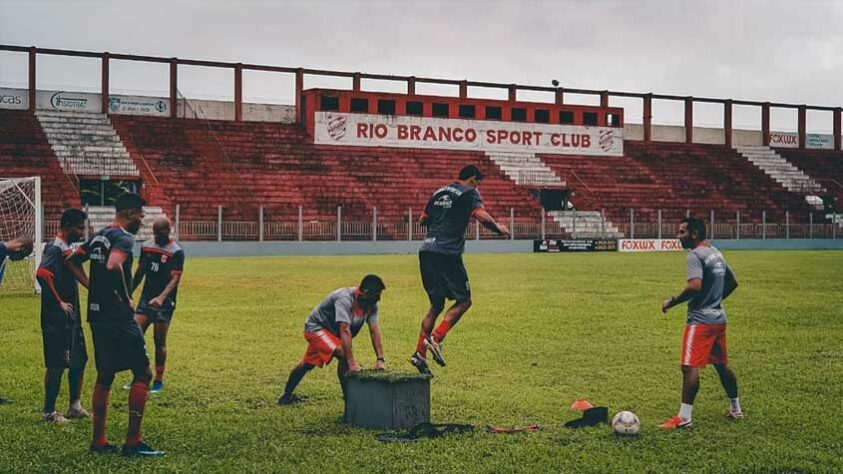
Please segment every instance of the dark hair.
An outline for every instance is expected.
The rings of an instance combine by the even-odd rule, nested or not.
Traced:
[[[705,224],[701,219],[690,217],[680,220],[680,223],[686,223],[688,230],[689,234],[696,233],[700,241],[706,240],[706,228]]]
[[[84,222],[88,217],[86,213],[78,209],[74,208],[71,208],[64,211],[61,217],[60,225],[62,228],[77,225]]]
[[[478,167],[474,165],[467,165],[460,170],[458,177],[458,179],[462,180],[466,180],[475,177],[479,181],[483,180],[484,176]]]
[[[360,290],[368,294],[378,293],[386,288],[384,283],[380,277],[376,275],[372,274],[367,274],[362,280],[359,286]]]
[[[136,194],[130,193],[126,193],[117,198],[115,206],[117,212],[121,212],[127,210],[137,210],[142,209],[145,204],[144,200]]]

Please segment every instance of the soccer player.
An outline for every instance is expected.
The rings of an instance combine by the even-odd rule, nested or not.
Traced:
[[[510,235],[506,225],[498,224],[485,209],[478,188],[484,176],[476,166],[468,165],[461,169],[456,181],[437,190],[429,200],[419,222],[427,227],[427,233],[419,252],[420,270],[424,288],[428,295],[430,306],[422,321],[416,350],[409,361],[422,373],[431,373],[426,357],[427,350],[431,350],[434,360],[441,366],[445,366],[440,345],[448,332],[460,319],[472,304],[469,281],[462,257],[465,245],[465,231],[472,216],[482,225],[500,235]],[[443,310],[446,299],[455,300],[454,304],[448,309],[442,321],[434,331],[435,320]]]
[[[77,281],[88,287],[88,280],[82,268],[66,263],[74,251],[69,245],[83,238],[87,215],[79,209],[68,209],[61,216],[60,231],[44,249],[41,263],[36,274],[41,287],[41,322],[45,368],[45,395],[42,419],[47,422],[62,423],[75,418],[86,418],[90,415],[81,405],[81,394],[84,371],[88,358],[81,322],[78,285]],[[68,378],[70,404],[66,418],[54,409],[65,369],[69,369]]]
[[[116,217],[111,225],[101,230],[80,248],[80,260],[90,258],[88,312],[88,317],[93,337],[97,377],[93,395],[93,440],[89,450],[94,453],[110,453],[118,450],[108,443],[106,435],[106,421],[110,390],[116,373],[126,370],[132,370],[133,380],[128,402],[129,420],[126,441],[121,450],[124,456],[161,456],[163,452],[154,450],[141,440],[141,425],[148,394],[151,373],[143,333],[134,319],[134,303],[131,298],[132,292],[132,267],[134,237],[140,228],[144,215],[142,198],[134,194],[123,194],[116,202]]]
[[[155,379],[149,393],[159,393],[163,388],[163,381],[167,352],[166,342],[168,331],[176,306],[177,292],[184,266],[185,254],[179,244],[170,238],[171,223],[165,216],[154,220],[153,227],[154,238],[143,243],[137,269],[133,281],[133,287],[137,288],[145,276],[146,280],[135,314],[135,319],[145,333],[150,324],[154,324],[155,359],[156,363]],[[130,389],[130,385],[123,388]]]
[[[287,405],[303,400],[294,394],[295,389],[305,375],[315,367],[322,367],[334,358],[338,359],[338,368],[337,372],[344,398],[346,394],[345,378],[348,372],[356,372],[362,370],[353,353],[352,340],[359,332],[364,323],[368,324],[371,339],[377,359],[374,369],[379,370],[385,369],[385,360],[378,319],[378,303],[385,286],[381,278],[371,274],[365,276],[358,287],[340,288],[325,297],[306,319],[304,337],[308,344],[303,360],[291,372],[282,395],[278,399],[278,405]]]
[[[4,267],[3,266],[7,257],[13,261],[18,261],[23,259],[33,251],[33,242],[31,239],[24,237],[19,237],[15,239],[7,242],[0,241],[0,267]],[[13,401],[0,396],[0,405],[9,404]]]
[[[699,369],[709,364],[714,365],[730,402],[726,416],[731,419],[740,419],[744,416],[739,402],[736,376],[728,364],[726,337],[726,316],[722,303],[738,286],[734,273],[725,261],[721,252],[705,241],[706,229],[704,222],[695,218],[688,218],[681,221],[677,235],[684,249],[690,250],[687,259],[687,286],[681,293],[663,302],[661,308],[663,313],[684,302],[688,301],[687,324],[684,331],[681,364],[683,376],[682,402],[678,414],[659,426],[666,429],[686,428],[692,426],[692,408],[699,386]]]

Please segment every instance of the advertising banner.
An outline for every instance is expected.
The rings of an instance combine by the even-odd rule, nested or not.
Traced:
[[[39,110],[70,111],[96,113],[102,112],[100,94],[84,93],[80,92],[52,91],[42,91],[40,90],[36,92],[36,108]]]
[[[162,98],[134,96],[111,95],[109,98],[109,113],[119,114],[140,115],[145,115],[167,117],[170,115],[170,110],[169,101]]]
[[[623,128],[595,127],[471,120],[323,112],[315,112],[315,143],[329,145],[446,149],[455,150],[521,152],[551,154],[570,154],[596,156],[623,156]]]
[[[783,148],[799,148],[799,138],[797,133],[787,132],[770,132],[770,147]],[[833,149],[833,135],[827,134],[818,134],[808,133],[806,136],[806,147],[816,149]]]
[[[29,106],[28,90],[24,89],[16,89],[0,88],[0,109],[4,109],[27,110]]]
[[[618,250],[621,252],[643,252],[666,251],[679,251],[683,250],[680,241],[677,239],[620,239],[618,242]]]
[[[553,239],[549,240],[534,240],[534,252],[538,253],[579,252],[618,251],[617,240],[613,239]]]

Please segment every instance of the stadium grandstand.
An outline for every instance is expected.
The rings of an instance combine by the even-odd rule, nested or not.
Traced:
[[[566,88],[304,69],[300,68],[0,45],[0,50],[29,56],[29,88],[0,88],[0,178],[40,176],[47,237],[55,231],[62,208],[86,206],[94,229],[108,222],[114,209],[108,206],[122,190],[138,190],[146,200],[148,220],[165,214],[175,221],[180,240],[420,240],[424,230],[415,223],[432,189],[451,179],[466,164],[477,164],[487,173],[481,189],[491,212],[509,225],[515,239],[607,237],[616,238],[671,236],[676,222],[687,215],[705,216],[717,238],[837,237],[843,223],[838,217],[843,196],[843,152],[841,148],[841,107],[835,107]],[[44,54],[101,60],[102,82],[100,93],[36,89],[37,59]],[[116,60],[169,64],[169,97],[110,95],[109,63]],[[234,74],[234,101],[193,100],[180,95],[178,69],[185,65],[225,69]],[[271,72],[295,78],[295,104],[285,105],[243,103],[243,70]],[[684,106],[684,126],[654,125],[654,101],[678,102]],[[707,128],[694,125],[694,104],[722,105],[723,128]],[[759,108],[761,119],[757,130],[732,129],[732,110],[736,106]],[[796,109],[796,134],[770,130],[770,109]],[[807,111],[831,112],[832,135],[807,133]],[[307,75],[347,78],[348,89],[304,88]],[[390,81],[406,85],[406,93],[364,91],[361,80]],[[454,96],[416,95],[417,83],[453,86]],[[505,90],[509,98],[496,100],[469,96],[470,86]],[[641,101],[642,117],[629,117],[624,108],[610,105],[617,98]],[[552,103],[519,100],[519,91],[552,93]],[[595,95],[599,105],[583,105],[567,100],[569,95]],[[477,239],[500,238],[473,224],[467,231]]]

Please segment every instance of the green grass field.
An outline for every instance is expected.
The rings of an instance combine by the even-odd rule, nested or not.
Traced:
[[[378,431],[349,428],[341,423],[342,403],[334,367],[310,372],[297,391],[310,397],[308,403],[281,408],[274,403],[290,370],[304,352],[303,319],[322,297],[339,286],[354,286],[366,272],[379,273],[388,284],[380,308],[388,366],[406,371],[426,303],[414,256],[189,259],[171,332],[166,391],[150,397],[144,422],[144,439],[169,453],[162,459],[127,460],[117,456],[95,457],[87,453],[91,427],[88,420],[57,427],[40,422],[43,369],[36,297],[0,297],[0,393],[17,403],[0,407],[0,472],[111,472],[123,469],[141,472],[621,472],[626,471],[843,472],[843,313],[841,309],[843,252],[801,251],[775,252],[726,252],[741,286],[728,302],[730,359],[738,377],[746,420],[733,424],[722,417],[728,405],[713,369],[703,370],[692,430],[665,433],[655,426],[678,410],[680,384],[679,360],[684,307],[663,316],[658,309],[662,299],[680,291],[684,278],[684,254],[466,255],[475,304],[443,345],[449,366],[435,371],[432,387],[432,422],[511,425],[542,424],[542,432],[501,436],[478,432],[405,444],[382,444],[373,437]],[[608,426],[568,431],[561,424],[579,415],[568,407],[579,397],[615,410],[632,409],[642,420],[642,434],[636,438],[615,438]],[[119,388],[130,375],[120,373],[111,397],[109,439],[122,445],[127,423],[127,394]],[[358,358],[367,367],[375,360],[366,329],[354,340]],[[83,404],[89,407],[95,371],[89,362]],[[58,401],[62,410],[67,404],[66,384]]]

